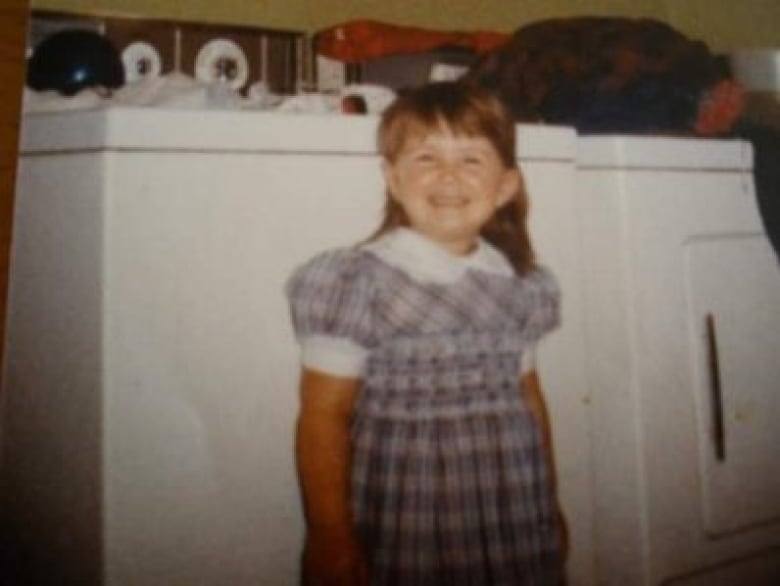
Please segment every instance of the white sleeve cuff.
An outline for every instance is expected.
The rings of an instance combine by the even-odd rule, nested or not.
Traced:
[[[302,358],[302,362],[305,367],[337,376],[350,377],[357,377],[362,374],[368,351],[358,344],[348,339],[319,335],[305,337],[300,341]]]
[[[526,347],[521,355],[520,374],[521,376],[530,372],[536,370],[536,344]]]

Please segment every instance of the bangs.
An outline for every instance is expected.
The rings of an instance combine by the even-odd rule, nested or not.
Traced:
[[[425,86],[406,94],[402,93],[384,114],[378,131],[378,149],[383,158],[391,162],[395,161],[407,140],[412,137],[423,136],[432,132],[448,131],[457,136],[485,137],[496,150],[506,167],[515,166],[515,139],[514,122],[496,97],[481,89],[461,83],[439,83]]]

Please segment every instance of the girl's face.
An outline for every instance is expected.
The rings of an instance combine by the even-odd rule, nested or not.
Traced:
[[[412,228],[455,254],[466,254],[473,249],[482,228],[498,209],[509,201],[520,187],[520,181],[517,169],[504,166],[497,151],[485,137],[457,135],[444,128],[408,137],[394,163],[384,161],[383,172],[391,196],[404,210]]]

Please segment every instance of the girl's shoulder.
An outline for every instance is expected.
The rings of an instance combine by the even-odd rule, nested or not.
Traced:
[[[333,248],[319,253],[306,261],[295,269],[287,281],[286,288],[288,295],[294,295],[300,288],[314,288],[333,287],[339,285],[344,286],[369,279],[368,273],[370,269],[368,255],[357,247]]]
[[[543,266],[538,266],[518,277],[520,292],[515,298],[517,316],[521,316],[525,336],[528,340],[535,341],[560,324],[561,315],[561,296],[559,284],[553,273],[547,268]]]
[[[547,267],[543,265],[538,265],[518,277],[522,286],[531,290],[538,294],[554,297],[560,297],[560,288],[559,283],[553,272]]]
[[[364,254],[354,248],[330,250],[317,254],[294,271],[288,280],[285,292],[289,301],[294,332],[302,347],[303,364],[320,371],[340,376],[360,376],[368,350],[376,344],[373,303],[375,289]]]

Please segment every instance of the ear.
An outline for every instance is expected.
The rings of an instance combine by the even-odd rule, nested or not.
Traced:
[[[512,200],[518,192],[522,183],[520,173],[517,168],[512,168],[506,170],[499,186],[498,195],[496,206],[497,209],[504,206]]]
[[[392,163],[384,159],[382,160],[381,168],[385,183],[387,187],[387,191],[394,200],[398,200],[398,181],[396,168]]]

